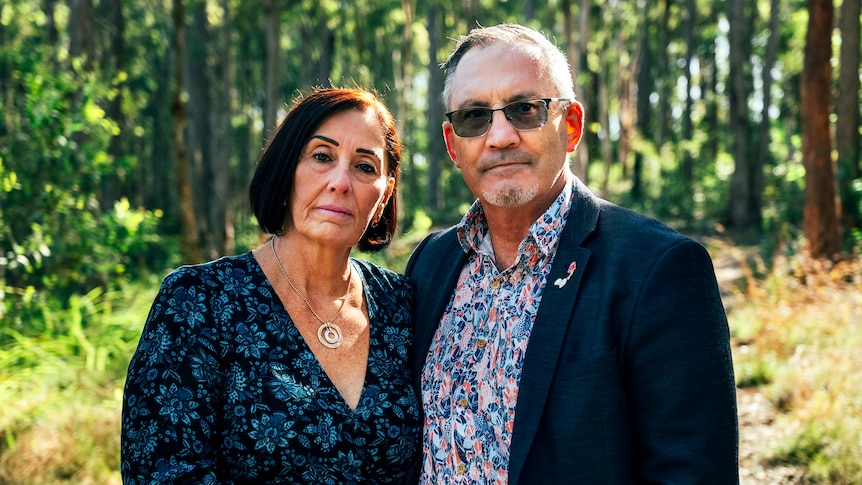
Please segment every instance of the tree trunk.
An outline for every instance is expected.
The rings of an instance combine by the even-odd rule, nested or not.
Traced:
[[[597,83],[599,95],[599,102],[597,114],[601,129],[602,135],[599,140],[603,170],[602,191],[603,197],[607,198],[610,196],[609,191],[610,179],[612,164],[612,147],[610,135],[610,121],[609,117],[610,99],[609,87],[610,83],[614,82],[613,77],[615,73],[607,59],[607,51],[614,48],[613,42],[609,45],[599,50],[600,56],[599,65],[603,66],[597,74]],[[611,26],[605,25],[608,30]]]
[[[586,61],[588,50],[589,28],[589,22],[591,6],[591,0],[581,0],[579,11],[578,46],[576,55],[579,60],[577,67],[574,71],[575,79],[575,88],[577,94],[580,85],[579,81],[581,70],[588,70]],[[590,136],[587,127],[590,126],[589,111],[590,110],[586,109],[584,128],[584,132],[577,148],[573,155],[575,161],[574,166],[574,172],[585,184],[589,184],[589,160],[590,162],[589,150]],[[586,104],[588,100],[581,96],[581,102]]]
[[[318,20],[317,31],[321,41],[320,50],[320,57],[318,61],[318,66],[316,84],[326,87],[331,87],[331,76],[333,65],[333,60],[335,45],[335,34],[332,29],[328,27],[328,15],[321,14]]]
[[[695,0],[687,0],[686,4],[687,18],[685,19],[684,32],[686,47],[686,56],[684,70],[685,88],[686,86],[684,112],[682,118],[682,150],[680,170],[680,179],[684,186],[685,193],[691,195],[694,178],[694,158],[692,154],[693,133],[694,129],[692,118],[693,102],[692,65],[697,49],[694,31],[694,27],[698,20]],[[691,213],[691,204],[685,204],[681,208],[684,212]]]
[[[802,121],[802,145],[805,170],[805,199],[803,213],[803,229],[811,256],[819,259],[840,257],[841,245],[835,199],[835,192],[829,128],[831,68],[830,60],[832,56],[831,45],[834,9],[832,0],[808,0],[809,17],[804,56],[804,65],[801,78],[800,116]]]
[[[83,77],[92,72],[95,64],[95,47],[93,27],[93,8],[91,0],[71,0],[69,4],[69,54],[71,59],[83,59],[82,69],[84,73],[78,73],[74,63],[69,70]],[[84,100],[84,92],[82,86],[78,85],[72,97],[69,113],[79,113],[83,110]],[[81,130],[75,130],[72,134],[72,141],[79,147],[83,147],[91,137],[88,132]],[[77,168],[85,165],[90,161],[83,158],[84,151],[79,151],[71,161]],[[82,188],[85,192],[96,188],[91,185],[92,181],[87,180]]]
[[[184,78],[183,73],[184,63],[182,58],[185,51],[185,17],[183,0],[173,0],[172,14],[174,26],[174,33],[172,41],[175,59],[174,72],[175,85],[171,111],[174,123],[173,144],[177,163],[176,172],[176,180],[180,209],[181,233],[181,251],[183,263],[194,264],[202,261],[198,240],[198,233],[193,203],[193,194],[189,178],[188,165],[184,137],[186,118],[185,107],[183,101]]]
[[[443,117],[443,107],[440,95],[443,85],[442,72],[439,66],[438,52],[439,48],[439,40],[442,36],[439,21],[439,13],[437,5],[432,2],[428,7],[427,14],[427,24],[429,44],[428,49],[429,62],[428,66],[429,92],[427,124],[428,154],[428,177],[425,189],[427,206],[433,219],[440,215],[444,209],[443,192],[441,184],[441,177],[444,164],[448,158],[444,148],[442,137],[441,121]]]
[[[218,151],[214,149],[216,124],[214,120],[216,110],[213,102],[214,74],[210,61],[212,41],[205,0],[195,0],[193,10],[193,31],[189,37],[187,58],[189,79],[187,87],[189,94],[189,106],[191,114],[190,145],[194,170],[192,170],[193,191],[198,223],[199,236],[205,259],[209,260],[220,257],[224,242],[224,208],[226,201],[221,197],[216,187],[220,169],[216,160]]]
[[[120,80],[119,74],[125,71],[125,25],[123,11],[123,0],[115,0],[111,2],[105,2],[107,20],[109,25],[108,32],[108,46],[103,61],[103,66],[110,66],[110,76],[117,80],[115,85],[116,93],[106,109],[107,118],[112,120],[119,126],[119,132],[112,137],[108,148],[108,152],[115,164],[122,168],[115,171],[115,175],[103,180],[102,187],[101,203],[103,210],[109,209],[118,197],[119,187],[126,177],[125,168],[126,163],[120,163],[121,159],[126,156],[125,139],[130,128],[126,126],[125,112],[122,108],[123,96],[125,82]]]
[[[749,92],[747,88],[745,67],[748,63],[748,46],[750,42],[745,27],[748,23],[744,7],[744,0],[728,0],[729,46],[730,78],[728,83],[730,112],[729,123],[734,142],[733,153],[735,168],[731,181],[730,196],[727,225],[734,228],[744,230],[755,228],[759,225],[759,212],[753,213],[750,204],[752,197],[752,162],[749,154],[750,134],[748,102]]]
[[[652,112],[649,99],[650,95],[654,90],[654,78],[650,70],[653,65],[653,57],[650,45],[650,39],[651,23],[649,14],[651,3],[648,2],[642,12],[640,29],[640,42],[638,42],[637,65],[637,77],[636,122],[639,135],[643,140],[649,132],[652,121]],[[632,170],[632,183],[630,193],[633,200],[637,202],[643,199],[643,175],[644,157],[643,150],[636,150]]]
[[[266,56],[265,89],[264,130],[265,138],[269,137],[276,127],[278,110],[284,104],[280,94],[281,83],[280,42],[280,9],[278,0],[264,0],[263,5],[265,20]]]
[[[719,128],[719,102],[717,93],[718,69],[715,57],[715,44],[709,47],[708,54],[702,57],[701,71],[702,75],[701,87],[703,103],[705,104],[705,113],[702,125],[714,129]],[[703,149],[704,158],[714,162],[719,156],[719,136],[708,136]],[[719,10],[718,2],[711,2],[709,17],[706,22],[707,25],[714,25],[718,24]]]
[[[634,118],[633,93],[636,88],[635,80],[638,67],[636,57],[626,52],[621,52],[617,60],[618,79],[617,90],[617,95],[619,102],[619,116],[620,130],[618,146],[618,162],[622,168],[625,176],[629,176],[628,169],[628,161],[634,129]],[[623,41],[619,40],[618,45],[623,46]],[[622,37],[622,28],[618,33]]]
[[[859,134],[860,118],[859,110],[860,100],[859,96],[860,84],[858,69],[860,62],[860,7],[862,1],[844,0],[840,14],[841,45],[839,59],[838,92],[835,109],[837,117],[835,137],[838,156],[838,176],[841,199],[842,226],[846,232],[856,228],[862,228],[862,215],[860,209],[859,191],[854,191],[852,187],[853,181],[862,177],[862,167],[860,167],[860,138]]]
[[[85,70],[90,71],[93,65],[95,54],[95,50],[93,26],[93,8],[91,0],[70,0],[69,5],[69,52],[71,57],[85,57],[85,62],[84,66]]]
[[[671,36],[671,11],[673,0],[661,0],[657,3],[662,12],[661,20],[658,24],[659,32],[658,36],[659,40],[656,51],[658,54],[655,59],[658,83],[657,82],[659,104],[658,111],[659,112],[657,145],[659,149],[670,140],[672,116],[671,111],[671,100],[676,83],[670,73],[670,60],[671,56],[668,50]]]
[[[406,130],[408,107],[408,100],[412,75],[412,69],[413,63],[412,56],[413,40],[412,35],[414,14],[416,7],[416,0],[402,0],[401,3],[405,21],[402,31],[399,54],[400,59],[395,70],[396,82],[398,98],[397,106],[395,108],[396,120],[398,124],[398,132],[403,136]]]
[[[52,51],[55,53],[53,60],[56,68],[57,59],[56,54],[61,51],[57,47],[59,38],[55,15],[57,0],[43,0],[43,10],[46,19],[45,24],[45,29],[48,45],[52,47]]]
[[[524,22],[528,24],[535,16],[535,2],[532,0],[525,0],[523,7],[523,12]]]
[[[217,200],[223,200],[223,213],[219,215],[224,225],[223,233],[224,237],[220,248],[221,254],[227,255],[235,253],[234,207],[232,194],[241,193],[241,188],[246,184],[237,184],[232,187],[231,181],[245,181],[244,176],[228,177],[232,172],[231,161],[233,153],[233,126],[232,121],[233,95],[235,86],[234,79],[234,64],[232,54],[232,20],[229,0],[221,0],[224,17],[221,35],[223,54],[221,58],[221,87],[218,98],[220,99],[218,110],[221,114],[216,124],[219,135],[215,137],[216,148],[215,153],[216,165],[214,186]]]
[[[770,9],[769,32],[763,64],[762,76],[763,102],[757,140],[758,147],[755,159],[755,169],[752,173],[752,206],[760,209],[764,185],[763,173],[768,161],[770,152],[769,148],[771,140],[770,133],[771,122],[769,112],[772,104],[771,89],[773,82],[772,73],[777,57],[778,44],[780,39],[779,25],[781,14],[780,0],[770,0]]]
[[[586,49],[587,35],[586,29],[588,17],[584,9],[589,9],[590,0],[582,0],[580,8],[581,14],[578,36],[579,42],[575,44],[575,34],[574,21],[571,10],[572,6],[570,0],[562,0],[561,5],[564,21],[564,31],[566,50],[567,55],[572,72],[576,95],[581,102],[585,103],[579,82],[581,63],[581,49]],[[588,184],[588,155],[586,129],[581,139],[579,146],[571,157],[573,173]]]

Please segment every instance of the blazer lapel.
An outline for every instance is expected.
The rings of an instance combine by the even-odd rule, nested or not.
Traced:
[[[440,239],[439,243],[425,245],[425,250],[431,253],[422,255],[423,269],[409,268],[408,277],[415,271],[425,277],[421,280],[414,280],[417,286],[416,314],[414,332],[414,346],[413,367],[417,374],[421,373],[423,363],[442,316],[451,298],[461,271],[468,257],[461,248],[454,229],[449,229],[435,236]]]
[[[553,262],[532,329],[521,374],[509,462],[509,484],[516,485],[529,450],[532,446],[558,362],[563,342],[570,324],[582,276],[586,271],[591,251],[579,246],[588,234],[594,230],[598,217],[598,207],[594,198],[585,186],[578,182],[572,206]]]

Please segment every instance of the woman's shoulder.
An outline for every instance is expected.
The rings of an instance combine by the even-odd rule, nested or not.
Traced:
[[[163,288],[182,286],[216,286],[223,285],[226,279],[242,279],[249,278],[257,272],[258,266],[251,252],[237,255],[227,256],[201,264],[189,264],[181,266],[168,273],[161,284]]]
[[[403,275],[366,260],[355,258],[351,258],[355,268],[357,268],[361,271],[363,278],[368,284],[381,289],[402,290],[412,291],[412,287],[410,281]]]

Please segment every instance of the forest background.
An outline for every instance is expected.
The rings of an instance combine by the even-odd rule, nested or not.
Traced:
[[[767,423],[783,430],[743,457],[746,465],[789,470],[781,483],[861,483],[862,475],[862,272],[858,259],[862,245],[862,179],[860,161],[860,1],[856,0],[549,0],[36,0],[0,2],[0,455],[0,484],[119,483],[119,415],[125,370],[160,279],[172,268],[249,250],[262,240],[248,209],[246,186],[265,140],[293,98],[319,85],[376,87],[395,114],[406,149],[402,174],[400,235],[384,253],[363,256],[400,271],[411,249],[430,229],[456,223],[473,198],[446,155],[442,139],[441,64],[459,36],[475,26],[515,21],[545,32],[568,55],[588,118],[586,137],[571,159],[575,172],[601,196],[663,220],[702,241],[713,254],[726,295],[740,392],[755,391],[774,410]],[[745,471],[753,483],[769,483]]]

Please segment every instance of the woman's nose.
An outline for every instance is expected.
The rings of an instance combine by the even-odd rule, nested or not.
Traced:
[[[330,190],[337,192],[346,192],[350,187],[350,180],[349,173],[350,165],[349,161],[338,161],[330,172],[329,186]]]

